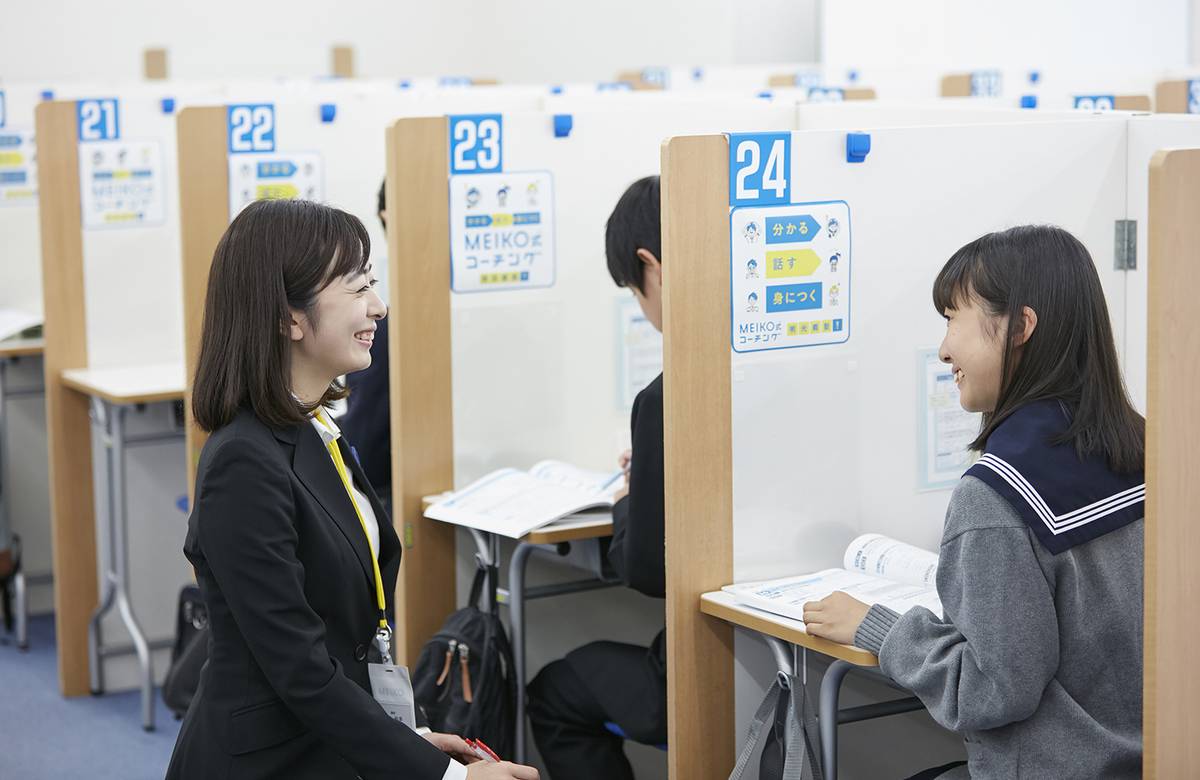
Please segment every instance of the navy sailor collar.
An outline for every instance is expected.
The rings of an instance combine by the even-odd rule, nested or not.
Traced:
[[[995,429],[989,437],[984,455],[963,474],[982,480],[1002,496],[1026,522],[1043,545],[1054,555],[1118,529],[1144,516],[1145,473],[1117,474],[1110,470],[1102,456],[1094,455],[1080,460],[1072,443],[1051,446],[1050,440],[1067,429],[1071,418],[1064,404],[1057,400],[1042,400],[1021,407]]]

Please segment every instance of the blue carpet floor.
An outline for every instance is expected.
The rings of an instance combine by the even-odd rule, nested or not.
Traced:
[[[179,730],[179,724],[156,697],[156,731],[147,733],[141,728],[140,695],[137,691],[66,699],[59,694],[53,616],[38,616],[30,619],[30,651],[20,653],[12,642],[0,645],[0,780],[38,780],[54,778],[87,778],[91,780],[162,780]]]

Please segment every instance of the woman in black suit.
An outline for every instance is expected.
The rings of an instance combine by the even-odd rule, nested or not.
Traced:
[[[196,423],[211,434],[199,461],[194,505],[185,546],[208,606],[211,629],[209,659],[179,736],[166,777],[176,780],[228,778],[474,780],[537,780],[537,770],[505,763],[458,763],[472,751],[460,737],[435,734],[420,735],[388,714],[373,696],[367,664],[386,661],[391,639],[387,622],[402,549],[388,517],[324,407],[345,394],[336,377],[368,367],[374,330],[387,309],[372,288],[369,239],[359,219],[341,211],[304,201],[259,201],[248,206],[230,225],[216,250],[209,280],[200,355],[192,400]]]

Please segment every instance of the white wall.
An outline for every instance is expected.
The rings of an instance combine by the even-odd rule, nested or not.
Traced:
[[[720,64],[812,61],[816,54],[816,0],[761,0],[738,7],[724,0],[610,0],[602,4],[563,3],[552,0],[510,0],[504,3],[471,0],[440,4],[398,0],[350,0],[336,5],[318,0],[253,3],[223,0],[187,4],[129,0],[118,7],[59,0],[24,5],[20,15],[22,29],[55,32],[9,36],[0,50],[0,80],[141,78],[144,47],[167,46],[170,75],[179,78],[306,76],[327,74],[331,45],[345,43],[355,46],[359,75],[465,74],[493,76],[508,81],[610,80],[617,70],[645,65]]]
[[[1095,66],[1110,68],[1133,66],[1145,69],[1175,67],[1189,63],[1189,17],[1198,0],[1159,0],[1134,4],[1119,0],[973,0],[912,0],[903,4],[877,0],[837,0],[823,3],[822,50],[825,63],[837,65],[922,65],[954,68],[1007,66],[1049,68],[1070,66],[1074,70]]]

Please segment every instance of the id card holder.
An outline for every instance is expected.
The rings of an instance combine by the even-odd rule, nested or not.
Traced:
[[[368,663],[368,669],[372,695],[389,716],[416,731],[417,726],[414,692],[407,668],[384,663]]]

